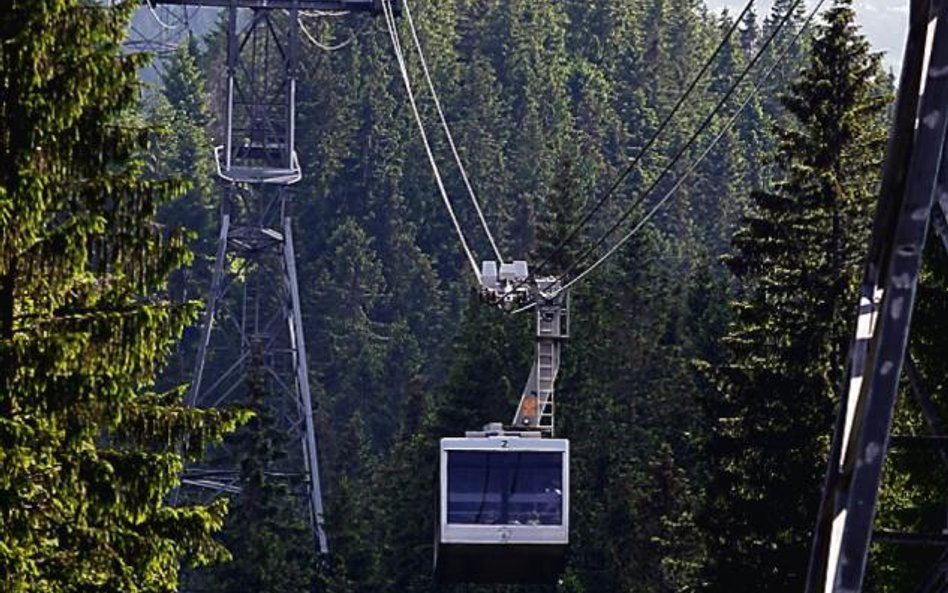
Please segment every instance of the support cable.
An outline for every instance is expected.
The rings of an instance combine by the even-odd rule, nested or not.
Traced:
[[[481,280],[480,271],[475,258],[467,242],[456,214],[452,206],[435,159],[418,109],[397,31],[393,8],[390,0],[380,0],[395,55],[419,132],[440,193],[458,237],[460,243],[479,284]]]
[[[567,233],[565,237],[555,246],[552,252],[548,255],[536,266],[535,271],[538,272],[551,262],[578,234],[582,229],[601,209],[605,204],[616,192],[627,178],[640,164],[653,147],[696,88],[698,84],[727,45],[732,36],[753,6],[755,0],[748,0],[742,11],[734,20],[712,54],[706,60],[697,74],[669,112],[623,172],[612,182],[607,190],[598,200]]]
[[[707,117],[656,178],[640,196],[610,227],[596,243],[585,249],[558,279],[558,283],[593,252],[604,244],[610,235],[618,229],[644,200],[660,183],[697,141],[725,105],[802,2],[802,0],[794,0],[792,5],[773,31]],[[680,177],[672,189],[668,191],[633,229],[626,234],[601,257],[585,270],[556,290],[554,294],[558,294],[587,276],[603,263],[644,226],[664,204],[670,200],[688,177],[692,174],[709,154],[711,150],[734,124],[740,114],[789,52],[815,16],[825,0],[820,0],[798,32],[722,129],[702,153]]]
[[[348,38],[341,42],[336,44],[327,44],[319,41],[315,37],[309,30],[300,15],[297,19],[300,30],[312,45],[323,51],[332,52],[340,50],[345,48],[352,44],[357,38],[357,33],[353,31]]]
[[[484,231],[489,241],[498,263],[504,263],[503,258],[485,217],[456,146],[430,73],[410,9],[408,0],[402,0],[402,7],[413,38],[414,44],[426,81],[437,111],[446,137],[466,188]]]
[[[588,268],[565,284],[561,286],[548,296],[553,297],[575,285],[599,267],[612,255],[635,235],[676,193],[686,179],[692,175],[709,155],[712,149],[736,123],[743,111],[760,92],[763,86],[771,77],[809,27],[826,0],[819,0],[798,31],[777,57],[765,73],[755,84],[751,91],[724,126],[699,156],[679,178],[676,183],[637,224],[601,257]],[[513,310],[511,314],[518,314],[536,307],[535,302]],[[561,276],[558,282],[563,281]],[[736,84],[741,84],[739,79]]]
[[[153,18],[160,27],[167,30],[174,30],[178,28],[178,26],[171,25],[163,21],[158,14],[152,0],[146,0],[146,5],[151,14]]]

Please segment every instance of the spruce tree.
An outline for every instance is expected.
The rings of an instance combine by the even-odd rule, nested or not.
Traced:
[[[175,298],[185,299],[206,296],[217,235],[215,208],[219,202],[219,192],[215,192],[213,152],[207,132],[211,119],[208,99],[203,79],[204,75],[197,66],[200,56],[196,39],[192,37],[163,60],[161,91],[150,96],[146,101],[146,117],[157,129],[150,152],[150,174],[156,178],[172,177],[189,180],[190,186],[186,192],[161,207],[157,217],[160,223],[173,227],[184,226],[190,230],[189,247],[196,253],[193,261],[173,275],[168,290]],[[159,385],[172,385],[187,379],[196,355],[198,331],[186,332],[171,362],[159,376]]]
[[[715,374],[719,391],[707,410],[714,428],[706,447],[713,471],[705,519],[714,552],[709,578],[714,591],[752,590],[797,591],[802,587],[836,395],[849,336],[856,280],[863,255],[885,136],[885,108],[888,97],[879,92],[880,62],[856,27],[850,0],[837,0],[818,27],[808,62],[782,102],[793,121],[779,131],[778,162],[782,175],[773,192],[756,191],[751,195],[752,206],[733,239],[734,252],[727,262],[738,284],[738,295],[732,303],[734,321],[726,338],[727,358]]]
[[[558,407],[560,434],[571,439],[572,497],[570,577],[588,591],[683,591],[698,584],[696,572],[704,557],[700,533],[694,529],[694,516],[698,500],[690,441],[698,420],[687,412],[695,396],[686,362],[677,345],[678,305],[676,295],[684,283],[679,270],[665,259],[670,246],[652,226],[647,228],[626,245],[587,288],[574,294],[573,335],[563,352],[567,364],[559,382]]]
[[[512,244],[509,234],[516,200],[511,199],[511,179],[509,157],[510,142],[514,131],[506,123],[510,121],[509,105],[504,99],[497,72],[480,48],[474,48],[470,54],[461,53],[458,58],[468,63],[458,83],[460,91],[451,111],[457,113],[458,121],[453,126],[456,143],[461,150],[469,176],[480,200],[486,218],[499,243],[502,253]],[[478,241],[478,246],[486,246],[486,242]]]
[[[540,200],[551,183],[565,144],[568,140],[571,123],[568,95],[569,66],[566,53],[566,18],[562,7],[556,4],[514,0],[503,6],[508,27],[504,48],[505,67],[502,76],[503,83],[509,91],[510,115],[517,124],[509,146],[511,193],[521,196],[511,229],[512,253],[528,253],[535,241],[534,229],[536,212],[541,207]]]
[[[586,196],[579,186],[577,164],[573,157],[562,160],[559,170],[554,177],[550,195],[541,202],[542,207],[537,216],[537,251],[533,259],[537,262],[550,260],[543,272],[544,275],[559,275],[575,262],[576,258],[583,249],[583,235],[579,233],[567,243],[563,243],[579,222]]]
[[[386,584],[383,563],[385,557],[383,544],[388,505],[380,496],[381,484],[378,480],[382,473],[369,433],[360,413],[356,412],[344,428],[342,448],[345,452],[345,463],[329,474],[333,484],[327,500],[328,533],[332,543],[332,556],[337,559],[336,573],[350,590],[360,593],[369,593],[386,590]]]
[[[471,290],[459,334],[455,340],[451,367],[436,408],[434,430],[442,436],[460,436],[467,430],[476,430],[488,422],[509,422],[516,410],[523,386],[529,374],[533,350],[528,331],[532,321],[528,316],[510,317],[482,302],[475,292]]]
[[[207,257],[213,252],[212,239],[216,237],[215,208],[218,202],[214,184],[213,148],[206,132],[212,120],[204,80],[205,74],[198,67],[200,56],[196,39],[190,38],[164,60],[161,92],[155,97],[149,118],[160,128],[153,156],[157,176],[172,176],[189,180],[192,186],[185,194],[162,208],[160,215],[163,223],[175,226],[185,226],[194,231],[198,240],[196,252]],[[202,269],[202,278],[210,272]]]
[[[742,20],[740,32],[740,45],[745,54],[750,56],[757,48],[760,37],[760,28],[756,11],[752,6],[745,16]]]
[[[767,50],[771,61],[776,59],[782,46],[790,41],[800,30],[804,21],[806,8],[802,2],[794,6],[794,0],[775,0],[761,27],[760,39],[768,39],[774,36],[774,41]],[[786,115],[781,99],[782,89],[796,77],[807,55],[807,36],[803,36],[802,42],[798,42],[779,63],[772,77],[761,94],[765,113],[770,117],[779,121]],[[786,17],[786,21],[775,36],[776,29]]]
[[[441,435],[432,430],[432,406],[428,394],[422,391],[420,381],[416,379],[405,415],[405,422],[385,463],[380,464],[380,498],[385,501],[386,513],[381,518],[384,535],[385,569],[392,590],[408,593],[421,593],[436,590],[431,578],[432,540],[436,511],[433,503],[437,481],[438,439]]]
[[[618,3],[610,8],[610,29],[606,44],[608,51],[601,67],[607,79],[614,87],[612,106],[621,125],[619,146],[609,156],[617,170],[628,164],[628,160],[641,150],[650,134],[655,131],[659,116],[651,99],[656,87],[648,75],[649,67],[646,55],[647,42],[654,32],[644,25],[643,7],[636,3]],[[626,187],[632,187],[641,182],[641,170],[635,170],[630,176]]]
[[[0,189],[0,582],[5,592],[47,591],[174,592],[182,559],[200,564],[227,556],[211,535],[221,527],[226,505],[171,507],[167,502],[186,458],[193,459],[242,419],[245,414],[185,408],[182,389],[156,394],[152,389],[155,374],[196,312],[195,305],[171,303],[166,295],[168,273],[189,260],[183,233],[161,227],[154,222],[158,208],[184,192],[184,182],[147,180],[143,156],[150,133],[137,114],[141,92],[137,74],[148,58],[123,52],[121,46],[134,4],[107,7],[78,0],[40,0],[7,6],[0,28]]]
[[[748,186],[746,171],[754,165],[746,162],[741,148],[742,140],[739,130],[731,129],[723,131],[723,136],[712,148],[701,170],[702,182],[689,204],[695,222],[695,230],[700,248],[716,258],[725,253],[737,218],[743,207]],[[720,100],[737,79],[739,73],[744,67],[744,57],[737,40],[730,40],[723,48],[711,72],[710,93],[714,101]],[[740,105],[738,98],[732,96],[712,125],[708,137],[701,146],[715,138]],[[718,30],[721,36],[733,23],[731,17],[725,13],[720,19]]]
[[[209,575],[194,575],[201,580],[206,579],[205,587],[218,593],[241,593],[248,590],[260,593],[307,593],[313,590],[317,575],[316,543],[310,526],[305,518],[305,485],[297,483],[293,489],[285,476],[276,475],[288,453],[285,449],[286,438],[277,426],[276,419],[280,406],[274,406],[268,373],[264,365],[261,343],[251,345],[249,367],[247,375],[248,404],[255,416],[231,443],[232,450],[239,451],[240,459],[239,483],[240,493],[234,500],[221,538],[232,555],[232,560],[213,569]]]
[[[392,342],[391,327],[374,319],[377,309],[388,297],[381,266],[371,240],[356,222],[350,219],[341,224],[331,238],[328,253],[316,266],[308,266],[308,291],[313,297],[313,317],[309,320],[320,330],[312,335],[313,367],[326,394],[324,406],[331,422],[347,424],[357,411],[368,426],[368,431],[379,444],[388,443],[397,429],[398,421],[391,413],[400,403],[386,398],[393,393],[383,388],[386,383],[385,360]],[[326,442],[330,458],[336,459],[335,440]]]

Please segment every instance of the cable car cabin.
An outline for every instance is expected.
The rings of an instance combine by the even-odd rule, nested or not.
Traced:
[[[440,582],[501,583],[555,583],[563,568],[568,539],[569,497],[569,440],[508,435],[441,439],[440,451],[440,474],[439,518],[435,546],[435,575]]]

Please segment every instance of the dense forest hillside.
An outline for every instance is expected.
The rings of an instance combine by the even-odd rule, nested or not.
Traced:
[[[559,382],[559,432],[573,443],[573,539],[564,590],[593,591],[731,590],[746,585],[800,588],[824,452],[817,443],[829,433],[833,375],[820,382],[819,359],[798,361],[807,383],[785,380],[810,396],[796,401],[809,421],[760,401],[759,386],[733,396],[723,372],[700,370],[741,366],[741,357],[763,355],[769,368],[780,354],[766,354],[767,337],[746,338],[752,346],[721,349],[720,344],[736,344],[750,318],[771,315],[807,327],[812,318],[761,303],[749,312],[757,274],[768,274],[766,261],[753,264],[757,228],[797,227],[753,190],[775,193],[807,210],[807,198],[830,209],[834,196],[805,198],[811,184],[791,178],[805,145],[791,143],[791,134],[817,133],[826,122],[808,120],[809,85],[819,84],[836,65],[816,63],[803,42],[794,45],[767,86],[660,215],[573,295],[573,338],[565,346],[565,370]],[[532,356],[530,316],[510,317],[481,304],[442,205],[406,100],[383,24],[375,17],[304,20],[313,35],[331,45],[357,32],[356,41],[335,53],[307,46],[299,95],[299,147],[305,178],[294,192],[305,316],[319,411],[334,567],[331,588],[362,591],[429,591],[436,439],[511,417]],[[660,0],[639,3],[413,2],[428,61],[466,166],[503,253],[537,262],[545,257],[647,142],[732,23],[733,15],[711,13],[699,1]],[[588,228],[553,260],[559,274],[652,182],[765,41],[775,33],[775,43],[754,72],[758,79],[804,23],[803,7],[797,8],[785,28],[775,32],[792,3],[784,0],[767,15],[748,13],[687,106]],[[836,36],[842,26],[856,55],[838,56],[866,85],[848,109],[878,114],[865,125],[867,140],[839,131],[864,154],[845,158],[845,177],[865,181],[865,192],[849,196],[853,246],[864,241],[873,184],[881,156],[887,84],[843,6],[816,35]],[[798,470],[777,471],[784,455],[769,460],[725,443],[756,438],[730,429],[737,403],[754,425],[777,422],[811,446]],[[211,81],[219,74],[221,45],[212,38],[205,51],[184,53],[170,61],[169,78],[200,64]],[[767,490],[769,508],[800,507],[782,526],[740,501],[746,488]],[[786,245],[807,244],[818,254],[836,244],[828,227],[812,226],[809,238],[786,236]],[[433,134],[450,196],[464,196],[461,177],[448,168],[449,151],[440,136]],[[175,109],[202,89],[196,76],[188,93],[168,86],[165,95]],[[455,200],[466,228],[476,228],[475,213],[465,201]],[[430,95],[419,95],[423,116],[433,126],[437,120]],[[220,189],[186,198],[212,209]],[[214,237],[214,217],[194,218],[204,237]],[[780,266],[801,267],[819,255],[800,253]],[[846,274],[854,278],[859,249],[847,249]],[[483,236],[473,239],[476,252],[487,259],[490,247]],[[840,270],[826,271],[830,290],[838,290]],[[221,99],[211,87],[207,102],[218,114]],[[763,540],[776,556],[741,543]],[[720,117],[701,139],[700,148],[724,122]],[[764,331],[781,335],[799,330],[771,325]],[[852,291],[839,294],[840,309],[846,312]],[[859,104],[866,92],[877,96],[873,105]],[[420,64],[410,61],[411,74],[420,81]],[[656,196],[675,180],[661,179]],[[274,556],[290,552],[275,544]]]
[[[319,560],[284,491],[262,471],[286,452],[275,450],[263,382],[251,376],[249,411],[188,411],[181,403],[198,345],[197,302],[208,289],[225,187],[214,178],[213,147],[222,141],[225,19],[160,59],[161,81],[138,106],[134,74],[145,59],[120,53],[129,5],[98,22],[67,2],[43,2],[71,34],[75,26],[102,65],[76,74],[77,96],[25,110],[24,121],[53,121],[68,142],[59,147],[66,172],[119,163],[112,178],[95,177],[93,206],[76,210],[70,190],[51,203],[25,180],[35,173],[4,133],[0,205],[12,195],[18,208],[0,208],[0,234],[0,411],[0,581],[11,591],[161,591],[177,589],[177,560],[185,557],[184,587],[216,593],[529,591],[552,587],[438,587],[431,578],[437,439],[512,418],[533,356],[532,316],[509,314],[483,303],[443,206],[410,110],[384,22],[370,15],[306,16],[307,33],[334,50],[303,41],[297,100],[297,146],[304,175],[291,200],[331,554]],[[631,229],[719,133],[721,139],[668,203],[609,260],[572,291],[572,326],[557,387],[557,436],[570,438],[572,459],[571,542],[566,570],[555,590],[567,593],[801,591],[852,320],[852,311],[884,150],[893,85],[855,23],[851,0],[838,0],[814,21],[794,0],[777,0],[767,14],[714,12],[700,0],[409,0],[454,139],[501,251],[508,259],[549,260],[548,274],[570,270],[628,208]],[[229,503],[172,509],[164,504],[186,459],[236,429],[244,494]],[[943,486],[912,459],[894,459],[921,487],[885,491],[882,520],[894,528],[937,516]],[[43,505],[40,490],[24,494],[13,487],[22,476],[59,463],[94,476],[45,486],[71,501],[51,511],[11,512],[9,502]],[[892,553],[873,566],[872,590],[895,591],[916,578],[921,557]],[[444,137],[432,132],[435,151],[464,228],[479,228]],[[926,310],[918,364],[929,377],[941,377],[940,310]],[[25,535],[31,527],[61,529],[68,517],[79,517],[53,570],[40,561],[55,542]],[[44,217],[76,216],[77,235],[40,250]],[[648,145],[650,149],[564,250],[557,245]],[[60,368],[63,384],[49,384],[28,368],[54,368],[57,358],[95,362],[96,374]],[[732,25],[735,29],[670,125],[654,136]],[[94,311],[88,327],[66,314],[62,330],[21,320],[61,313]],[[661,173],[721,100],[724,106],[668,176]],[[124,471],[121,488],[99,492],[106,459]],[[26,57],[5,44],[0,52],[0,73],[23,67]],[[943,291],[946,279],[933,254],[923,290]],[[436,131],[438,116],[431,95],[417,93],[422,118]],[[115,552],[78,563],[75,552],[118,540]],[[76,143],[92,135],[105,157],[80,158]],[[48,393],[77,392],[86,407],[69,411]],[[476,235],[471,245],[484,260],[493,257],[487,237]],[[732,96],[730,88],[759,52],[760,58]],[[108,539],[153,522],[132,541]],[[922,421],[904,411],[896,421],[910,429]],[[421,64],[409,54],[409,74],[422,81]],[[139,505],[127,516],[114,508],[130,500]],[[103,330],[99,318],[131,317]],[[125,350],[104,347],[119,338],[133,341]],[[102,405],[90,394],[106,385],[109,395]],[[121,71],[99,85],[96,71]],[[146,433],[129,436],[128,423],[140,423]],[[124,579],[103,577],[117,565]],[[742,106],[757,80],[761,90]],[[15,114],[0,94],[5,117]],[[104,245],[85,253],[86,240]],[[28,201],[46,209],[29,214]]]
[[[380,19],[353,15],[345,19],[306,21],[315,37],[333,42],[359,31],[358,41],[337,52],[307,47],[300,89],[298,144],[305,178],[294,191],[305,319],[321,421],[319,431],[329,503],[327,517],[334,558],[332,588],[363,591],[429,590],[436,439],[511,418],[532,357],[531,316],[511,317],[482,305],[437,194]],[[574,295],[574,338],[566,344],[558,410],[560,435],[573,439],[574,537],[567,587],[589,591],[676,590],[697,586],[704,577],[709,543],[698,526],[707,468],[700,447],[708,428],[700,413],[700,381],[692,361],[713,356],[727,317],[725,302],[730,282],[719,262],[755,181],[765,182],[768,122],[781,116],[776,100],[758,102],[661,217]],[[430,66],[467,168],[504,255],[536,261],[545,256],[650,137],[731,22],[693,2],[613,3],[419,2],[413,5]],[[726,47],[696,103],[685,110],[586,233],[556,260],[557,274],[633,200],[637,187],[650,182],[722,93],[778,18],[773,16]],[[222,59],[213,39],[204,54],[177,57],[168,65],[172,79],[193,60],[213,77]],[[196,79],[184,96],[173,84],[165,93],[174,110],[201,88]],[[214,237],[214,218],[193,219],[203,237]],[[461,220],[474,229],[475,213],[458,199]],[[425,119],[436,122],[431,97],[419,97]],[[450,195],[464,195],[459,175],[446,177]],[[473,247],[486,258],[490,252],[486,239],[477,236]],[[213,207],[217,193],[185,198]],[[445,164],[449,149],[438,137],[435,148]],[[220,571],[242,570],[240,559]],[[803,19],[797,15],[786,40]],[[209,105],[221,105],[212,90]],[[800,65],[790,61],[786,76]],[[275,545],[272,555],[289,553]]]

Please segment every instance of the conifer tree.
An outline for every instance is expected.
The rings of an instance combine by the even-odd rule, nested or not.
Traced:
[[[607,79],[614,87],[613,108],[622,127],[619,145],[610,157],[611,161],[620,167],[642,148],[649,134],[653,133],[658,124],[655,106],[649,99],[655,88],[654,83],[648,76],[649,67],[646,56],[647,42],[654,32],[644,25],[643,7],[638,3],[616,3],[609,7],[609,22],[611,26],[606,41],[606,53],[601,66]],[[633,171],[628,183],[631,188],[641,180],[640,171]]]
[[[227,556],[211,535],[221,527],[226,505],[171,507],[167,501],[185,461],[200,455],[206,444],[229,432],[245,414],[185,408],[182,389],[153,393],[154,375],[195,313],[195,306],[171,303],[165,295],[168,273],[189,260],[182,232],[165,230],[154,222],[158,208],[186,190],[184,182],[147,180],[143,156],[150,132],[137,115],[140,93],[137,76],[147,57],[123,52],[121,46],[134,4],[106,7],[76,0],[38,1],[7,6],[0,28],[0,187],[0,582],[4,591],[174,592],[182,559],[201,564]]]
[[[676,345],[677,306],[673,296],[682,283],[677,270],[658,259],[669,249],[653,226],[629,242],[589,288],[574,294],[573,336],[564,350],[568,364],[559,383],[558,411],[563,435],[571,439],[572,487],[572,555],[569,574],[588,591],[681,591],[698,584],[697,571],[704,559],[701,536],[693,526],[698,499],[689,437],[697,426],[697,419],[687,413],[694,396],[686,363]]]
[[[755,164],[746,163],[741,146],[740,131],[733,128],[725,131],[723,137],[712,148],[702,168],[703,181],[690,200],[691,211],[696,222],[695,229],[700,248],[716,258],[727,251],[728,242],[738,215],[742,212],[748,187],[745,172]],[[723,48],[716,63],[712,69],[709,90],[713,100],[720,100],[736,80],[744,65],[744,57],[737,40],[730,40]],[[732,96],[714,122],[705,142],[709,142],[721,132],[720,127],[724,126],[740,105],[738,98]],[[730,16],[725,13],[721,18],[718,26],[719,34],[723,35],[733,22]]]
[[[165,224],[189,227],[199,240],[196,249],[200,255],[209,255],[212,248],[209,244],[216,235],[213,225],[217,197],[214,191],[214,177],[213,150],[206,131],[212,121],[203,73],[198,66],[200,55],[196,39],[192,37],[165,59],[161,92],[155,99],[150,118],[161,129],[153,157],[158,176],[174,176],[189,180],[192,186],[185,194],[162,208],[161,217]]]
[[[386,503],[385,521],[382,527],[384,532],[385,568],[392,589],[406,593],[426,593],[436,589],[431,577],[432,540],[436,512],[433,506],[437,476],[439,434],[432,430],[433,408],[427,394],[420,390],[420,381],[416,380],[410,396],[403,427],[387,460],[381,467],[380,496]]]
[[[186,192],[161,207],[157,218],[163,224],[174,227],[183,226],[190,230],[189,247],[196,253],[193,261],[172,276],[168,291],[176,298],[185,299],[205,296],[216,246],[213,241],[217,235],[215,209],[219,201],[214,182],[213,150],[207,134],[211,115],[202,72],[198,66],[200,55],[196,38],[191,37],[164,60],[161,91],[150,96],[146,102],[146,117],[157,129],[150,153],[150,174],[157,178],[173,177],[188,180],[190,186]],[[177,349],[172,361],[160,375],[159,385],[176,384],[186,379],[192,367],[196,349],[197,332],[186,332],[183,342]]]
[[[499,243],[502,253],[512,242],[509,234],[515,206],[515,200],[509,199],[511,195],[511,182],[509,145],[514,132],[506,123],[510,121],[509,104],[505,101],[495,68],[480,48],[476,48],[469,54],[460,53],[459,57],[469,65],[462,72],[458,83],[460,91],[451,111],[457,113],[458,121],[453,127],[456,142],[461,150],[470,178],[480,200],[486,218]],[[478,241],[478,246],[485,244]]]
[[[299,494],[306,489],[297,485],[295,493],[285,477],[273,476],[289,453],[283,448],[286,438],[276,426],[276,415],[281,412],[274,406],[260,344],[252,344],[247,378],[248,404],[256,415],[232,440],[231,447],[240,452],[240,494],[235,497],[222,534],[222,540],[232,555],[232,560],[213,569],[205,586],[216,593],[241,593],[249,590],[261,593],[307,593],[313,590],[317,569],[316,547],[311,528],[305,519],[305,498]]]
[[[775,60],[782,45],[789,42],[800,30],[804,21],[806,8],[802,2],[794,6],[794,0],[775,0],[761,27],[760,38],[765,40],[774,36],[774,42],[770,46],[768,50],[770,60]],[[791,48],[780,62],[773,75],[762,93],[763,105],[766,114],[776,120],[787,115],[780,98],[783,89],[795,79],[808,53],[807,48],[806,37]],[[774,35],[777,28],[786,16],[786,21],[780,30]]]
[[[740,44],[741,48],[746,55],[750,56],[757,48],[760,37],[760,30],[757,13],[753,5],[742,20],[740,32]]]
[[[808,62],[783,101],[794,123],[779,130],[778,165],[783,173],[773,192],[754,191],[751,207],[733,241],[735,253],[727,262],[739,285],[738,297],[732,303],[734,321],[725,342],[729,356],[717,374],[718,392],[708,411],[714,426],[707,450],[713,468],[706,519],[714,553],[709,579],[715,591],[732,591],[736,588],[775,591],[795,591],[801,589],[824,466],[825,450],[847,342],[854,288],[870,223],[869,214],[884,142],[886,96],[879,93],[880,63],[856,27],[850,0],[837,0],[817,30]]]
[[[387,325],[374,319],[377,309],[388,297],[380,262],[370,239],[358,224],[350,219],[340,225],[330,240],[330,251],[319,266],[308,267],[314,307],[312,321],[320,330],[311,341],[314,369],[318,370],[319,383],[326,392],[325,407],[333,423],[348,423],[358,410],[362,419],[369,427],[369,432],[378,443],[388,443],[397,429],[398,421],[390,413],[400,403],[381,396],[392,396],[392,391],[382,389],[386,382],[384,363],[393,340]],[[331,451],[335,444],[331,441],[327,443]]]
[[[610,79],[605,68],[582,60],[573,67],[571,74],[573,126],[567,145],[562,152],[553,183],[554,188],[560,183],[563,165],[570,164],[569,175],[575,178],[573,182],[578,196],[578,202],[569,206],[578,212],[572,216],[579,220],[578,210],[598,200],[608,183],[618,175],[618,170],[624,165],[621,161],[630,134],[620,116],[616,104],[623,101],[616,96],[625,84]],[[561,234],[556,240],[563,239]]]
[[[533,260],[538,262],[550,259],[543,274],[550,275],[561,274],[576,261],[576,257],[582,252],[584,242],[581,233],[563,245],[563,242],[574,229],[582,214],[582,207],[586,198],[579,185],[576,157],[564,159],[561,163],[560,169],[555,175],[551,189],[551,195],[545,198],[541,205],[541,209],[537,216],[537,252]]]
[[[467,430],[477,429],[487,422],[507,422],[513,416],[530,369],[532,345],[527,333],[530,320],[523,317],[510,318],[495,308],[484,304],[475,293],[471,290],[460,332],[455,341],[452,364],[435,413],[435,431],[442,436],[460,435]]]
[[[534,229],[535,215],[545,188],[549,187],[569,134],[571,119],[567,91],[569,68],[566,52],[566,19],[561,5],[515,0],[504,5],[505,17],[509,27],[505,48],[505,68],[502,75],[503,84],[513,93],[509,94],[511,118],[518,123],[509,148],[512,193],[522,196],[511,230],[513,253],[525,253],[529,251],[535,240]]]
[[[386,576],[383,571],[385,519],[388,505],[380,499],[380,484],[378,480],[381,473],[366,424],[362,420],[361,413],[356,412],[344,428],[342,448],[345,452],[346,461],[330,474],[334,486],[327,499],[328,533],[333,545],[332,554],[340,564],[336,571],[348,582],[348,586],[353,592],[368,593],[386,590]]]

